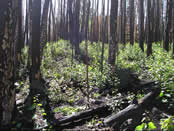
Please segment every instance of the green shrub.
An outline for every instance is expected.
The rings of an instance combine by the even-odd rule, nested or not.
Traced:
[[[62,87],[66,87],[66,83],[75,82],[80,82],[81,85],[85,90],[86,86],[86,66],[84,63],[80,63],[75,57],[72,64],[72,58],[71,54],[72,52],[70,43],[66,41],[61,40],[55,43],[48,43],[44,50],[43,58],[41,68],[42,74],[44,78],[50,78],[50,81],[52,89],[51,88],[50,94],[51,98],[55,100],[53,101],[60,100],[65,100],[67,96],[63,96],[64,94],[61,95],[60,88]],[[96,46],[99,44],[95,43],[93,44],[89,44],[89,56],[93,58],[90,64],[88,69],[89,71],[89,83],[90,89],[93,87],[99,88],[106,87],[116,87],[118,83],[118,79],[116,75],[111,75],[111,71],[106,61],[106,59],[104,59],[103,65],[103,72],[100,71],[100,46]],[[83,50],[84,43],[83,41],[81,45],[82,53],[84,53],[84,48]]]

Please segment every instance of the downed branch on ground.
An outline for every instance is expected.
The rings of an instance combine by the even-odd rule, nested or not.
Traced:
[[[69,116],[67,116],[67,117],[56,122],[56,125],[59,125],[67,123],[71,123],[77,120],[84,119],[88,117],[93,116],[98,114],[99,115],[103,114],[104,115],[108,114],[112,111],[109,110],[109,106],[108,105],[104,105],[93,109],[88,109],[90,110],[80,112],[76,114]]]
[[[141,117],[141,116],[147,108],[152,102],[160,93],[160,89],[159,88],[155,88],[155,89],[146,95],[141,99],[136,102],[137,101],[132,102],[129,106],[116,114],[113,115],[107,118],[105,118],[104,122],[105,126],[113,127],[116,128],[121,127],[122,123],[131,118],[133,119],[137,119],[134,117]]]

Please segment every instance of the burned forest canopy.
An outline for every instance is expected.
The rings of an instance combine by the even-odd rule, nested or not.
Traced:
[[[0,3],[0,130],[7,130],[11,129],[18,130],[22,129],[31,130],[33,129],[38,130],[51,129],[60,130],[113,130],[117,131],[122,130],[174,130],[174,0],[1,0]]]

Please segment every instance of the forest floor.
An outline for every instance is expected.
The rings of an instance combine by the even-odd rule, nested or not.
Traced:
[[[64,101],[57,103],[51,102],[48,97],[47,91],[50,87],[44,80],[42,84],[43,86],[42,90],[38,90],[32,91],[26,86],[29,81],[27,78],[26,82],[23,88],[18,92],[16,96],[17,110],[18,112],[14,121],[14,127],[23,129],[27,130],[34,129],[43,129],[66,130],[70,129],[73,130],[114,130],[111,128],[106,128],[103,124],[104,119],[109,116],[124,109],[130,104],[140,90],[144,95],[151,91],[154,85],[152,81],[139,80],[134,77],[130,77],[130,81],[133,82],[128,84],[130,84],[127,91],[120,91],[116,94],[112,88],[102,90],[94,89],[92,90],[100,95],[95,99],[90,99],[89,108],[88,105],[87,98],[81,90],[77,88],[69,91],[69,89],[65,89],[60,93],[65,94],[73,95],[75,89],[76,94],[80,98],[72,104]],[[165,105],[158,101],[154,101],[151,105],[148,106],[146,110],[143,114],[143,122],[148,121],[153,121],[156,127],[156,130],[160,130],[160,120],[169,116],[168,111],[164,110]],[[70,116],[72,116],[78,112],[82,112],[104,106],[105,105],[110,105],[110,109],[103,113],[99,111],[99,113],[90,114],[83,117],[79,117],[79,118],[58,124],[60,120],[62,120]],[[121,125],[126,129],[126,122]],[[138,87],[142,87],[145,89],[135,89]],[[142,98],[144,96],[138,96],[138,98]],[[133,89],[135,90],[131,90],[131,86]]]
[[[17,86],[16,104],[17,106],[16,114],[14,119],[12,123],[13,125],[13,129],[20,129],[29,130],[33,129],[40,130],[42,129],[55,130],[109,130],[107,131],[114,130],[130,130],[134,129],[139,125],[139,129],[157,130],[157,131],[161,129],[161,120],[166,119],[173,115],[174,115],[173,108],[168,108],[168,103],[161,102],[161,92],[157,98],[151,100],[150,104],[147,105],[146,108],[141,115],[142,119],[140,120],[138,124],[132,126],[131,117],[120,124],[120,128],[113,128],[105,124],[105,121],[112,116],[120,112],[125,109],[130,105],[134,104],[134,100],[140,100],[144,98],[150,92],[157,88],[160,88],[161,84],[157,83],[149,78],[143,79],[145,78],[140,79],[138,74],[131,70],[127,68],[116,68],[115,73],[119,81],[117,84],[117,88],[113,87],[111,83],[106,83],[107,86],[103,86],[102,88],[98,88],[96,85],[90,86],[89,97],[89,102],[88,99],[88,93],[87,88],[84,88],[85,82],[83,78],[79,79],[79,74],[76,74],[75,78],[67,79],[70,74],[60,74],[61,70],[64,72],[69,72],[69,70],[74,70],[70,67],[67,67],[66,58],[63,58],[66,52],[64,49],[64,54],[61,56],[59,53],[59,57],[53,58],[56,63],[49,60],[50,63],[46,66],[50,66],[50,70],[45,71],[43,68],[43,77],[40,82],[38,89],[30,89],[30,83],[27,69],[23,68],[21,75],[22,76],[19,81],[14,84]],[[74,67],[76,72],[80,70],[81,71],[85,72],[85,64],[84,66]],[[61,48],[57,52],[61,52]],[[45,57],[45,61],[47,61],[47,57]],[[81,73],[80,77],[84,75]],[[132,114],[136,116],[136,113]],[[56,71],[60,73],[55,73]],[[111,79],[112,81],[115,79]]]

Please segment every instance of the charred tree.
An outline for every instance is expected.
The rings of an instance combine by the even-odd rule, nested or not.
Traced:
[[[134,23],[135,15],[134,4],[134,0],[129,0],[129,5],[130,17],[129,15],[130,19],[130,44],[133,45],[134,43]]]
[[[73,35],[74,43],[73,43],[75,47],[75,54],[76,56],[80,54],[79,42],[80,42],[79,36],[80,26],[80,20],[79,22],[80,14],[80,0],[76,0],[75,5],[75,10],[73,14],[74,16],[73,22],[74,20],[74,26],[72,27],[74,27],[73,31]]]
[[[172,17],[172,0],[167,0],[167,4],[166,17],[166,21],[165,30],[164,34],[165,32],[164,36],[165,34],[164,39],[164,49],[167,51],[169,51],[169,36],[171,27]]]
[[[115,65],[116,53],[118,47],[117,38],[117,21],[118,5],[118,0],[111,0],[111,4],[110,17],[110,32],[111,38],[109,46],[109,54],[108,63],[112,65],[113,66]]]
[[[41,57],[42,57],[44,45],[45,47],[47,40],[47,29],[48,15],[48,11],[50,0],[45,0],[44,6],[43,9],[42,20],[41,27],[41,31],[40,42],[41,40],[40,45],[40,51]]]
[[[146,24],[147,33],[147,56],[153,55],[152,54],[152,32],[153,32],[152,28],[151,13],[151,0],[147,0],[147,17],[146,15],[147,21],[146,20],[147,24],[146,22],[147,26]]]
[[[102,28],[101,26],[102,30],[102,44],[101,57],[101,64],[100,62],[101,66],[100,68],[102,72],[103,70],[103,65],[104,53],[104,49],[105,35],[105,30],[106,26],[104,25],[106,25],[105,12],[105,0],[102,0],[102,9],[103,7],[102,14],[103,19],[102,22],[103,20],[102,24]]]
[[[39,83],[40,79],[40,26],[41,10],[41,0],[34,0],[32,6],[32,60],[31,75],[32,75],[31,78],[31,85],[33,86],[31,86],[34,90],[37,87],[39,87],[37,83]]]
[[[15,0],[1,0],[0,3],[0,19],[1,17],[0,24],[0,127],[10,125],[12,117],[12,114],[14,110],[15,100],[15,96],[14,79],[13,74],[14,76],[13,70],[14,72],[14,63],[13,65],[14,60],[13,56],[14,52],[14,45],[13,41],[15,21],[16,21],[16,16],[13,16],[15,11],[17,8],[15,5],[17,1]]]
[[[139,45],[142,51],[144,52],[144,0],[139,0]]]

